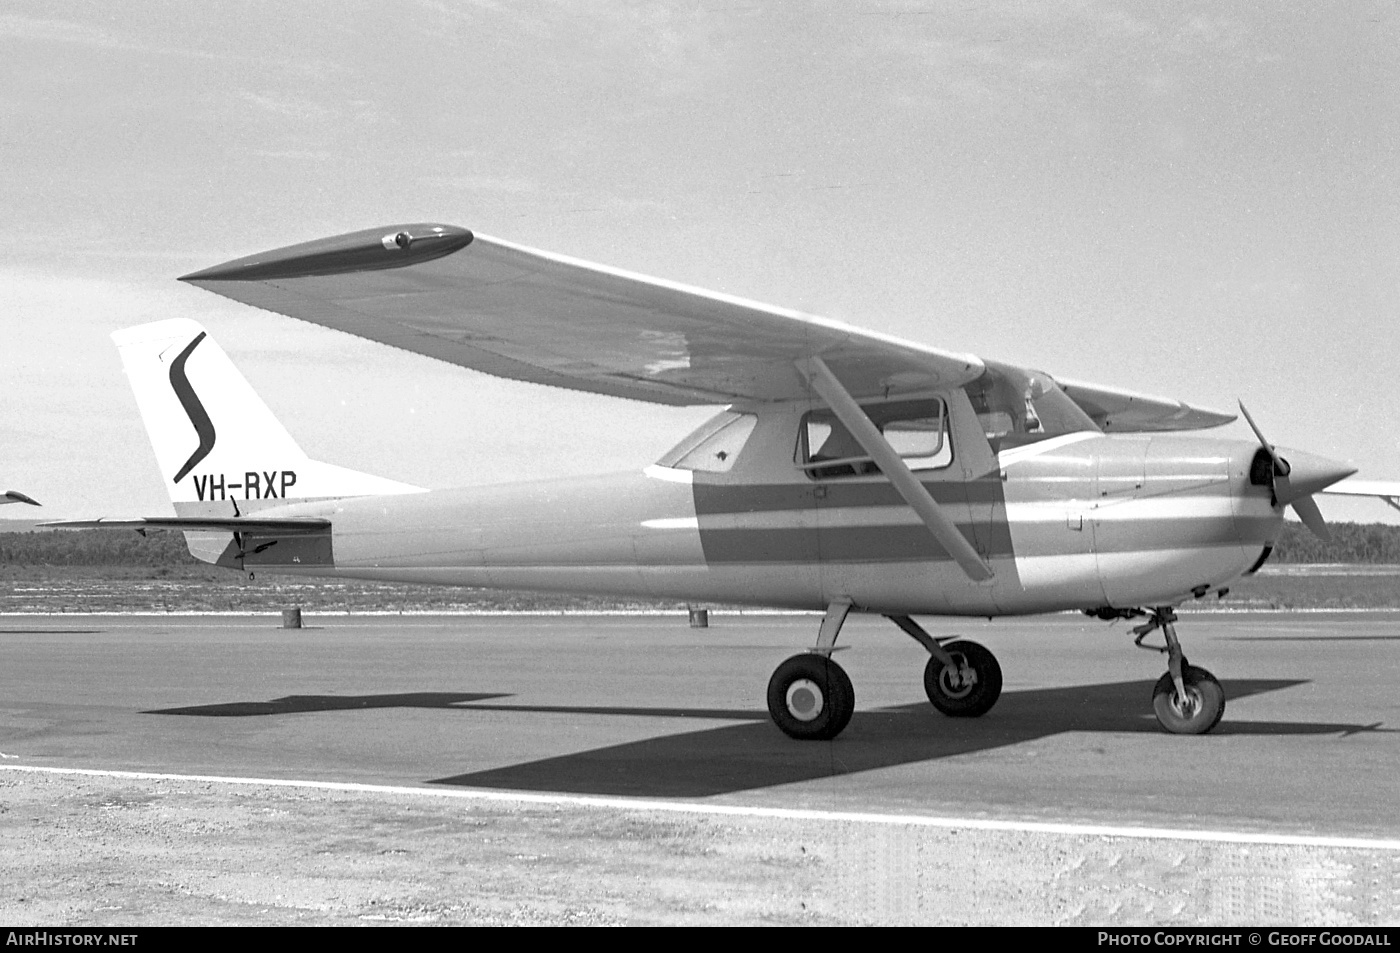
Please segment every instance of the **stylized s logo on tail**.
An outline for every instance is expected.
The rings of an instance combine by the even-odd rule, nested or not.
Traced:
[[[185,364],[196,346],[207,336],[202,330],[175,359],[172,363],[169,376],[172,387],[198,435],[199,445],[175,476],[173,482],[178,483],[195,466],[207,456],[214,446],[216,437],[214,426],[204,407],[195,393],[185,373]]]

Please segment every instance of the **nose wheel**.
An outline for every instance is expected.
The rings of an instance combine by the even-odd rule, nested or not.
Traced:
[[[1212,730],[1223,716],[1225,698],[1222,686],[1208,670],[1187,665],[1182,672],[1183,689],[1178,690],[1170,673],[1164,674],[1155,685],[1153,692],[1153,708],[1160,725],[1168,732],[1178,734],[1203,734]]]
[[[1176,734],[1206,734],[1221,721],[1225,707],[1225,694],[1219,682],[1209,671],[1188,664],[1182,652],[1174,627],[1177,617],[1172,607],[1158,607],[1148,611],[1149,621],[1133,629],[1138,647],[1159,651],[1168,655],[1168,672],[1159,679],[1153,689],[1153,710],[1163,730]],[[1143,646],[1143,641],[1147,635],[1160,628],[1166,641],[1166,646]]]

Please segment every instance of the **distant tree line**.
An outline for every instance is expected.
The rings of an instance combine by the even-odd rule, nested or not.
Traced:
[[[121,566],[172,567],[202,565],[188,553],[182,532],[154,530],[143,536],[134,531],[100,530],[65,530],[22,533],[0,533],[0,565],[23,566]],[[1299,524],[1287,522],[1269,562],[1280,563],[1333,563],[1400,564],[1400,526],[1383,524],[1330,523],[1333,540],[1324,543]]]
[[[1289,521],[1284,524],[1282,533],[1270,561],[1285,563],[1311,563],[1400,564],[1400,526],[1383,524],[1329,523],[1332,541],[1324,542],[1300,524]]]
[[[162,530],[149,531],[144,536],[134,531],[94,530],[55,530],[24,533],[0,533],[0,565],[27,566],[92,566],[96,565],[162,567],[201,565],[189,553],[182,533]]]

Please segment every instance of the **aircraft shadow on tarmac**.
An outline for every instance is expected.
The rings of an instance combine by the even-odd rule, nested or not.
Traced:
[[[704,797],[951,757],[1009,746],[1065,732],[1156,733],[1160,731],[1148,708],[1153,682],[1137,681],[1005,692],[992,713],[982,719],[949,719],[920,703],[857,712],[845,732],[834,742],[794,742],[778,732],[763,709],[724,710],[694,708],[483,704],[510,694],[430,692],[355,696],[291,696],[264,702],[240,702],[160,710],[147,713],[211,717],[239,717],[399,707],[574,715],[584,718],[614,716],[709,719],[746,722],[680,733],[434,780],[435,784],[581,794],[665,797]],[[1377,725],[1232,720],[1228,711],[1213,735],[1345,735],[1386,731]],[[1299,679],[1228,680],[1224,684],[1229,701],[1306,684]]]
[[[436,784],[580,794],[667,797],[703,797],[927,761],[1004,747],[1065,732],[1160,733],[1160,729],[1148,708],[1153,682],[1124,682],[1093,685],[1005,692],[992,713],[982,719],[949,719],[923,703],[856,712],[848,727],[835,742],[794,742],[777,732],[763,711],[745,713],[751,723],[683,733],[435,780]],[[1228,713],[1213,735],[1346,735],[1381,730],[1378,725],[1294,722],[1231,721]],[[681,714],[663,709],[631,709],[543,706],[486,705],[471,703],[459,707],[472,709],[599,714]],[[1224,681],[1227,700],[1307,684],[1296,678]]]
[[[349,696],[300,695],[260,702],[237,702],[146,711],[142,714],[180,715],[214,717],[241,717],[380,708],[449,708],[462,703],[510,697],[499,693],[460,693],[423,692],[413,693]]]

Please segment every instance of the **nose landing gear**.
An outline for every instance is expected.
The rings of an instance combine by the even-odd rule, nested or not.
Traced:
[[[1174,608],[1167,606],[1148,610],[1149,621],[1131,630],[1136,637],[1134,644],[1141,648],[1162,652],[1168,655],[1168,672],[1159,679],[1153,689],[1153,709],[1159,723],[1166,731],[1177,734],[1206,734],[1220,722],[1225,706],[1225,696],[1222,686],[1209,671],[1187,664],[1173,626],[1177,618]],[[1166,642],[1165,646],[1142,645],[1146,635],[1161,628]]]

